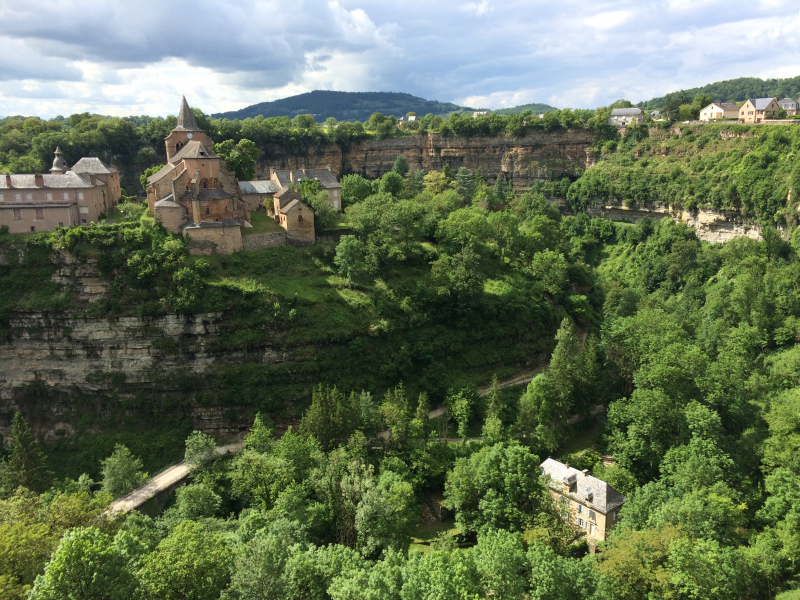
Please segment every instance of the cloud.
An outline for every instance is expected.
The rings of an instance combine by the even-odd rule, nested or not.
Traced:
[[[175,114],[181,93],[206,112],[219,112],[316,89],[402,91],[432,99],[492,108],[535,102],[591,108],[624,97],[634,101],[737,76],[800,76],[800,16],[796,4],[787,0],[762,0],[755,11],[750,6],[716,0],[586,1],[505,0],[501,6],[489,0],[428,2],[407,0],[399,4],[376,0],[140,0],[133,4],[90,0],[28,0],[0,3],[0,115],[25,113],[46,116],[84,111],[108,114]]]

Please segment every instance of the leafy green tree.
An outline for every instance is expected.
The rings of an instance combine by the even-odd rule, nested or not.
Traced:
[[[471,170],[465,167],[460,167],[455,177],[455,189],[465,204],[471,201],[475,193],[476,187],[475,177]]]
[[[356,174],[350,174],[342,177],[340,183],[342,187],[342,199],[343,207],[351,206],[366,199],[371,193],[371,186],[369,181],[360,175]]]
[[[673,573],[669,583],[677,597],[688,598],[702,598],[710,600],[720,600],[738,597],[746,597],[750,593],[758,593],[748,575],[750,570],[745,558],[738,548],[726,547],[713,540],[701,540],[678,539],[671,543],[667,567]]]
[[[52,473],[47,469],[45,456],[35,439],[27,422],[20,413],[15,413],[12,423],[11,433],[8,440],[8,448],[9,454],[6,464],[2,466],[2,490],[4,494],[12,494],[16,488],[21,486],[39,493],[44,492],[52,482]]]
[[[384,424],[390,433],[392,440],[399,443],[404,441],[408,436],[410,423],[413,417],[411,403],[404,388],[401,383],[393,390],[387,390],[380,408]]]
[[[534,277],[542,282],[543,286],[543,291],[550,294],[554,297],[560,296],[563,292],[568,276],[568,264],[563,254],[550,250],[545,250],[534,254],[531,264],[531,271]]]
[[[458,549],[414,554],[405,566],[404,581],[400,596],[404,600],[425,600],[435,598],[453,598],[476,599],[481,597],[481,580],[471,553],[464,553]]]
[[[471,248],[466,248],[453,255],[444,254],[431,264],[431,279],[436,288],[437,293],[442,296],[454,296],[461,301],[468,301],[477,296],[483,291],[485,276],[480,270],[480,261],[478,255]]]
[[[503,600],[515,600],[523,597],[528,588],[527,575],[530,568],[520,534],[501,530],[489,530],[478,536],[478,543],[473,551],[475,563],[481,578],[482,585],[487,595],[492,591],[494,599]]]
[[[236,178],[241,181],[248,181],[254,179],[255,175],[255,161],[258,157],[260,152],[253,141],[243,138],[235,144],[231,139],[213,145],[214,152],[224,160],[229,171],[235,174]]]
[[[425,190],[435,195],[440,194],[451,188],[450,181],[446,175],[441,171],[432,170],[423,176]]]
[[[494,195],[501,204],[504,204],[510,200],[512,195],[512,191],[502,174],[499,174],[496,179],[493,188]]]
[[[211,517],[215,516],[219,510],[222,503],[222,498],[211,489],[202,483],[194,483],[179,487],[176,493],[176,510],[182,518],[194,520]]]
[[[234,554],[219,533],[205,530],[203,526],[193,521],[188,520],[180,523],[158,546],[156,550],[143,559],[142,566],[137,575],[142,592],[148,597],[169,600],[182,600],[188,598],[199,600],[216,600],[230,581],[230,569],[233,563]]]
[[[288,560],[284,571],[285,575],[285,600],[325,600],[329,598],[327,591],[333,580],[342,574],[364,567],[364,560],[359,553],[350,548],[336,544],[322,547],[310,547],[300,552],[294,553]]]
[[[187,438],[185,445],[186,447],[184,459],[189,464],[199,467],[204,467],[220,456],[216,453],[216,448],[217,444],[213,437],[200,431],[193,431]]]
[[[312,391],[312,401],[311,405],[304,415],[300,427],[300,431],[317,439],[323,447],[327,448],[347,439],[351,433],[359,428],[360,406],[355,395],[348,397],[334,386],[330,387],[320,385]]]
[[[469,422],[472,416],[475,400],[473,392],[468,389],[462,389],[457,392],[453,390],[449,393],[446,401],[448,406],[449,413],[456,422],[458,427],[458,433],[462,440],[466,440],[468,433],[468,428]]]
[[[314,213],[314,223],[315,231],[319,232],[329,230],[335,225],[337,217],[337,211],[330,205],[328,195],[326,191],[321,191],[305,199],[308,205]]]
[[[401,600],[401,590],[403,583],[403,571],[406,561],[404,552],[398,552],[389,548],[383,558],[372,565],[345,571],[340,575],[334,578],[328,590],[332,600]]]
[[[111,456],[101,462],[103,479],[102,484],[102,490],[114,497],[118,497],[128,493],[145,482],[148,475],[142,471],[142,461],[133,455],[125,445],[117,444]]]
[[[426,438],[429,430],[429,423],[430,405],[427,394],[423,392],[419,395],[418,404],[413,419],[410,424],[409,429],[409,436],[413,438]]]
[[[336,254],[334,258],[334,263],[339,269],[339,273],[347,278],[348,285],[352,285],[353,281],[359,278],[365,273],[367,268],[366,261],[366,249],[363,244],[356,236],[346,235],[341,237],[336,249]]]
[[[531,600],[582,600],[588,598],[598,598],[595,594],[598,590],[598,577],[593,571],[590,565],[579,560],[558,555],[553,549],[541,544],[532,544],[527,553],[527,562],[530,566],[530,576],[529,583]]]
[[[401,175],[394,171],[389,171],[381,178],[380,182],[379,191],[382,193],[387,193],[397,197],[403,189],[403,180]]]
[[[424,178],[425,174],[424,170],[418,169],[413,172],[412,176],[413,184],[412,188],[415,193],[420,193],[425,189],[426,183]],[[800,183],[799,183],[796,187],[796,189],[800,189]],[[798,181],[800,182],[800,176],[798,177]]]
[[[506,529],[512,531],[522,531],[529,525],[542,504],[550,501],[545,498],[546,493],[539,480],[539,459],[526,448],[518,445],[499,443],[492,446],[484,447],[468,458],[458,458],[452,471],[448,474],[445,489],[445,506],[454,512],[459,529],[464,533],[483,532],[489,529]]]
[[[72,529],[66,532],[60,541],[42,575],[38,576],[32,590],[26,596],[33,600],[54,600],[78,598],[90,600],[126,600],[134,598],[135,586],[135,578],[128,568],[125,556],[106,534],[94,527]]]
[[[393,164],[392,171],[398,174],[404,178],[409,171],[409,164],[407,158],[403,155],[399,155]]]
[[[272,450],[275,442],[273,435],[274,424],[264,415],[257,413],[251,428],[244,440],[244,445],[245,449],[261,453],[266,453]]]
[[[395,473],[387,470],[381,473],[374,487],[366,491],[357,506],[355,518],[355,526],[358,536],[357,546],[365,557],[377,557],[381,551],[390,548],[404,552],[408,549],[413,532],[418,522],[417,507],[413,486]]]
[[[140,183],[143,190],[147,190],[147,179],[152,175],[158,172],[165,165],[157,165],[148,168],[144,170],[144,171],[140,177]]]

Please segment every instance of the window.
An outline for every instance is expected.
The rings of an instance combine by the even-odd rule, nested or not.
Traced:
[[[4,194],[2,193],[0,193],[0,202],[4,202]]]
[[[86,206],[80,206],[79,208],[79,212],[82,214],[88,214],[89,212],[89,208]]]
[[[32,201],[33,199],[32,193],[29,192],[25,194],[25,197],[26,201]]]
[[[77,199],[79,200],[83,200],[84,198],[84,193],[82,192],[78,192],[77,195]]]
[[[302,215],[298,215],[298,223],[302,223],[303,222],[303,218]]]
[[[333,192],[333,196],[336,197],[338,196],[338,190],[334,190]]]
[[[576,509],[577,514],[583,514],[583,506],[579,504],[577,504]]]
[[[63,200],[69,200],[69,192],[63,192],[62,196]]]
[[[595,511],[591,510],[589,510],[588,513],[588,518],[591,520],[596,520],[596,515]]]
[[[51,192],[46,192],[46,200],[48,201],[52,201],[53,199],[53,193]]]
[[[16,202],[20,202],[22,199],[21,193],[14,193],[14,201]]]
[[[205,213],[207,215],[211,214],[210,213],[209,208],[206,208]]]
[[[333,204],[335,209],[338,210],[339,206],[339,205],[338,201],[334,201]]]
[[[17,220],[21,220],[21,210],[19,209],[14,209],[14,219]]]
[[[579,527],[586,528],[586,521],[581,518],[577,517],[576,519],[576,523]]]
[[[81,223],[84,224],[86,224],[87,220],[86,222],[86,219],[81,219]]]
[[[31,232],[35,232],[36,230],[35,226],[31,226],[30,229]]]
[[[596,527],[594,524],[589,524],[589,534],[593,536],[595,535]]]
[[[63,227],[63,225],[64,227],[63,222],[59,222],[58,225],[59,227]]]
[[[36,219],[44,219],[43,209],[39,208],[37,208],[36,211]]]

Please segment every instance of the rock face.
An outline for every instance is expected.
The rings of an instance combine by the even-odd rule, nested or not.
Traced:
[[[0,344],[0,433],[6,434],[14,412],[27,408],[26,413],[39,413],[38,421],[46,423],[71,422],[75,411],[88,408],[80,405],[82,399],[91,406],[93,398],[105,398],[100,412],[116,408],[107,406],[116,401],[119,407],[137,394],[146,392],[165,399],[181,395],[182,380],[206,372],[220,364],[235,364],[244,360],[260,362],[266,366],[291,361],[294,351],[267,345],[248,351],[219,350],[217,344],[224,318],[221,313],[182,315],[173,314],[154,317],[93,318],[65,313],[30,313],[14,313],[9,320],[11,336]],[[222,413],[237,407],[192,406],[187,409],[197,428],[208,431],[225,432],[238,425],[230,419],[222,420]],[[29,405],[37,399],[50,398],[37,408]]]
[[[654,218],[672,217],[676,222],[683,222],[696,230],[697,237],[702,240],[713,243],[726,242],[735,238],[745,236],[756,240],[760,239],[760,226],[743,219],[736,211],[720,211],[703,209],[693,212],[681,209],[674,209],[667,205],[657,203],[650,206],[641,206],[627,207],[623,205],[605,205],[590,211],[596,215],[602,215],[611,220],[618,221],[637,222],[646,216]]]
[[[528,187],[537,179],[574,174],[587,166],[587,150],[592,142],[592,129],[576,128],[560,132],[538,132],[522,138],[505,137],[445,137],[430,133],[417,134],[406,138],[381,140],[366,140],[355,143],[344,149],[332,143],[307,154],[290,156],[277,160],[260,161],[257,165],[257,178],[269,179],[269,169],[330,168],[338,176],[349,173],[363,174],[371,178],[380,177],[391,169],[397,157],[403,155],[407,158],[411,169],[441,169],[447,162],[454,171],[463,166],[475,171],[479,168],[487,179],[492,181],[501,173],[513,179],[515,186]]]

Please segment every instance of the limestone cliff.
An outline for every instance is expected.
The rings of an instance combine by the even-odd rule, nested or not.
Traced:
[[[344,149],[334,144],[326,145],[306,154],[287,156],[277,160],[261,160],[257,166],[257,178],[269,178],[269,168],[311,168],[330,167],[338,176],[348,173],[360,173],[372,178],[381,176],[390,170],[398,156],[403,155],[407,158],[411,169],[441,169],[447,162],[453,170],[464,166],[474,171],[480,168],[485,177],[492,182],[501,172],[512,179],[516,187],[527,187],[536,179],[575,173],[587,167],[587,153],[593,137],[591,129],[576,128],[565,131],[553,132],[537,132],[521,138],[503,136],[491,137],[445,137],[431,133],[416,134],[406,138],[379,140],[366,140],[355,143]]]

